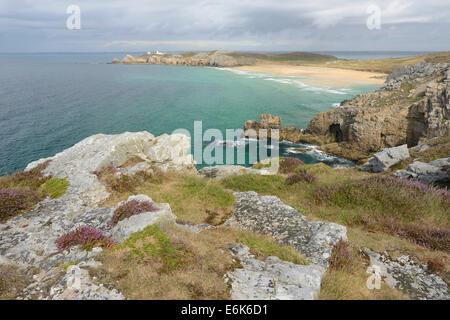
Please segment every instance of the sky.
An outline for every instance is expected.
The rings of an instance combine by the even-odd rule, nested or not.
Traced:
[[[124,0],[0,0],[0,52],[120,52],[209,50],[270,51],[450,51],[450,0],[376,0],[372,1],[340,0],[317,0],[311,1],[293,0],[187,0]],[[77,21],[72,11],[66,12],[72,4],[80,9],[80,29],[73,23]],[[66,27],[68,19],[70,28]]]

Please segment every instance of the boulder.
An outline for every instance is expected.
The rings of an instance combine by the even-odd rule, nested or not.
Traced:
[[[66,274],[59,282],[50,289],[50,297],[54,300],[123,300],[124,296],[115,289],[110,290],[101,285],[97,285],[91,281],[88,271],[75,265],[68,267]]]
[[[363,171],[380,172],[386,171],[388,169],[392,166],[410,157],[408,149],[406,144],[400,146],[396,147],[390,148],[385,149],[377,153],[364,164],[361,168],[359,169]]]
[[[249,192],[235,192],[234,216],[226,222],[227,225],[234,226],[246,229],[262,234],[269,235],[282,244],[292,246],[311,262],[324,267],[328,266],[328,260],[331,254],[333,245],[341,239],[346,240],[346,227],[334,223],[318,222],[308,222],[305,217],[293,208],[285,204],[278,198],[274,196],[260,196],[255,192],[251,191]]]
[[[408,255],[401,256],[394,260],[389,257],[387,253],[381,254],[375,252],[365,247],[362,251],[369,257],[372,270],[377,270],[378,275],[389,287],[398,289],[404,292],[414,299],[429,300],[450,300],[450,294],[446,282],[438,276],[429,272],[426,266],[414,263]]]
[[[258,260],[250,252],[249,248],[241,244],[233,244],[228,246],[233,256],[240,260],[242,267],[233,270],[226,275],[226,279],[231,280],[231,295],[233,300],[311,300],[316,299],[320,291],[321,282],[324,271],[323,267],[316,265],[299,265],[285,261],[273,256],[268,257],[265,261]]]
[[[423,183],[440,182],[450,182],[450,157],[440,159],[426,163],[419,161],[415,161],[407,167],[407,169],[402,170],[398,170],[394,173],[397,177],[409,179],[414,179],[419,181]]]

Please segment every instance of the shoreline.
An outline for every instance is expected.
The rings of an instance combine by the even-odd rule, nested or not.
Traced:
[[[363,84],[383,84],[387,75],[382,73],[352,70],[327,67],[303,66],[299,66],[283,64],[259,64],[255,65],[241,66],[233,67],[229,67],[229,69],[248,72],[265,73],[280,76],[294,76],[308,78],[301,81],[305,83],[321,87]]]

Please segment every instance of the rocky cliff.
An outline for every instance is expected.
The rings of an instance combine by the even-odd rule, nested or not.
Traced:
[[[304,132],[322,139],[323,144],[322,149],[330,153],[355,160],[363,160],[372,154],[382,149],[406,144],[412,147],[430,138],[450,135],[450,106],[449,102],[450,88],[450,78],[449,63],[431,64],[424,62],[415,65],[396,68],[388,77],[384,86],[372,93],[358,95],[354,99],[342,102],[340,106],[334,110],[316,114]]]
[[[228,67],[239,65],[237,59],[227,54],[229,52],[223,51],[213,51],[211,52],[190,53],[176,54],[154,54],[148,53],[135,57],[128,55],[120,61],[120,60],[116,58],[111,62],[114,64],[146,64],[169,65],[199,66]]]

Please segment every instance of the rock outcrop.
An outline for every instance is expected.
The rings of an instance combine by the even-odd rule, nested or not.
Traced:
[[[303,215],[291,207],[285,204],[278,198],[274,196],[260,196],[256,193],[251,191],[249,192],[235,192],[235,211],[233,217],[228,220],[227,224],[231,226],[235,226],[250,230],[262,234],[269,235],[282,244],[292,246],[311,262],[324,267],[328,266],[328,259],[330,256],[333,245],[341,239],[346,240],[346,227],[334,223],[318,222],[308,222]]]
[[[418,180],[423,183],[440,182],[450,182],[450,157],[446,158],[439,159],[426,163],[419,161],[415,161],[411,164],[404,170],[398,170],[394,173],[397,177],[409,179],[413,179]]]
[[[294,126],[288,126],[284,127],[282,126],[281,117],[277,116],[273,116],[270,114],[260,114],[260,118],[259,121],[249,120],[244,124],[244,136],[249,138],[272,139],[289,141],[295,143],[322,144],[322,140],[309,134],[305,134],[304,131]]]
[[[13,218],[0,225],[0,263],[17,265],[24,270],[40,269],[42,274],[31,286],[42,287],[41,291],[23,298],[76,298],[69,287],[60,288],[50,295],[50,286],[45,284],[59,278],[57,265],[69,263],[77,263],[79,267],[95,265],[94,257],[102,250],[81,251],[76,248],[59,251],[55,243],[57,238],[81,226],[87,226],[95,228],[117,241],[122,241],[132,233],[144,229],[147,225],[156,224],[172,223],[176,220],[168,204],[155,204],[156,212],[139,214],[120,221],[113,229],[110,224],[114,211],[118,207],[99,207],[100,203],[110,195],[93,172],[107,165],[120,166],[135,157],[139,157],[153,168],[164,170],[193,170],[194,163],[191,155],[187,154],[190,144],[188,137],[181,135],[166,135],[156,138],[146,131],[135,133],[126,133],[118,135],[97,135],[87,138],[68,149],[50,158],[39,160],[28,165],[27,169],[33,168],[40,163],[51,161],[42,173],[68,179],[70,185],[62,197],[54,199],[47,199],[39,203],[29,212]],[[121,298],[118,294],[97,289],[81,297],[88,298]],[[148,197],[142,195],[132,197],[128,200],[151,201]],[[82,283],[89,283],[83,270],[80,277]]]
[[[417,65],[395,69],[383,87],[372,93],[358,95],[355,99],[343,101],[339,107],[334,110],[320,113],[313,118],[304,132],[322,139],[326,145],[322,147],[324,151],[353,160],[362,161],[380,150],[406,144],[410,147],[431,138],[441,136],[450,135],[450,109],[449,98],[450,92],[449,63],[432,64],[422,63]],[[326,144],[331,144],[328,148]]]
[[[269,166],[266,168],[258,169],[236,165],[221,165],[205,167],[199,170],[199,174],[200,174],[207,178],[213,178],[222,179],[230,176],[246,174],[251,174],[272,175],[277,174],[278,170],[278,162],[273,161],[273,166]]]
[[[428,272],[427,266],[415,264],[408,255],[401,256],[394,260],[387,253],[381,254],[375,252],[365,247],[364,252],[369,258],[372,269],[376,269],[379,277],[389,286],[405,292],[411,297],[415,299],[428,300],[450,300],[450,294],[447,285],[443,279],[436,275]]]
[[[377,153],[362,166],[360,170],[366,171],[377,172],[381,172],[385,171],[394,165],[410,157],[408,149],[406,144],[396,147],[389,148],[381,151]]]
[[[267,257],[265,261],[258,260],[250,252],[249,248],[241,244],[228,246],[231,252],[240,262],[243,268],[237,268],[225,276],[231,281],[231,295],[233,300],[311,300],[316,299],[320,291],[321,282],[324,271],[323,267],[316,265],[299,265],[285,261],[273,256]]]

